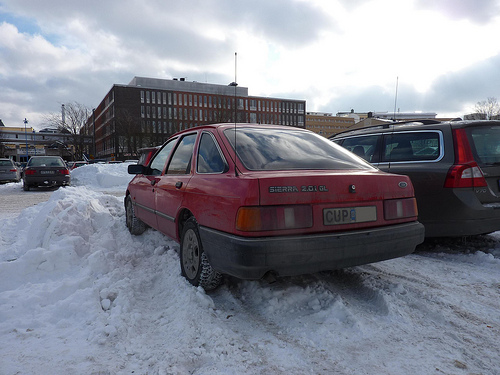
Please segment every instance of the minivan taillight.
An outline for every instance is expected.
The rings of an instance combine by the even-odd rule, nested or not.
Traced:
[[[474,159],[465,129],[452,129],[455,153],[455,164],[449,169],[444,186],[446,188],[459,188],[482,187],[487,186],[487,183],[479,166]]]

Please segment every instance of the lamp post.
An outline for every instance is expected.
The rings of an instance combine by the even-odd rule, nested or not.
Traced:
[[[23,122],[24,122],[25,128],[25,133],[26,149],[26,162],[28,162],[28,147],[27,132],[27,128],[28,120],[25,118]]]

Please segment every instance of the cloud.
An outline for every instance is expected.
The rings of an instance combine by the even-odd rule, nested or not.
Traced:
[[[447,0],[416,0],[416,8],[425,9],[438,12],[442,15],[449,18],[458,20],[462,19],[466,19],[479,24],[487,23],[491,21],[499,15],[500,4],[498,0]]]

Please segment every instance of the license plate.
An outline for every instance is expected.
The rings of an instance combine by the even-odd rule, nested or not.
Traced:
[[[47,175],[51,175],[55,174],[55,171],[51,170],[42,170],[41,169],[40,174]]]
[[[324,225],[335,225],[357,223],[376,221],[377,219],[377,212],[375,206],[369,206],[365,207],[337,208],[331,208],[323,210],[323,215]]]

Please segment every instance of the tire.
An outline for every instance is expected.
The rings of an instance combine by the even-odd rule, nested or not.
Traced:
[[[215,289],[222,283],[222,274],[212,268],[204,251],[199,233],[198,224],[193,217],[186,221],[184,225],[181,237],[180,250],[180,259],[182,275],[194,286],[200,286],[207,291]]]
[[[135,216],[134,208],[130,196],[127,196],[125,203],[126,225],[129,231],[133,235],[139,235],[143,233],[147,228],[146,224]]]

